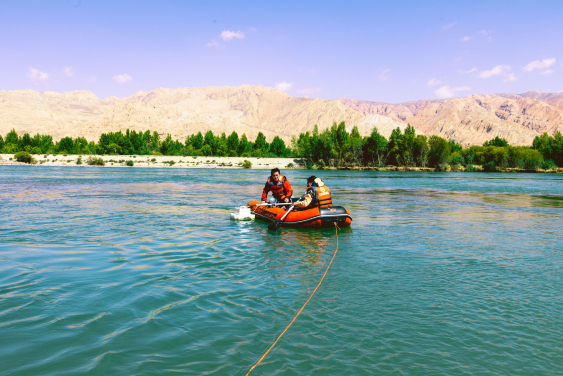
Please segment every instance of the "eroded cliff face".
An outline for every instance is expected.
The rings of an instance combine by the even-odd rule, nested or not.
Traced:
[[[513,145],[531,145],[534,137],[544,132],[552,134],[557,130],[563,131],[563,95],[537,92],[532,92],[521,95],[511,94],[485,95],[474,95],[462,98],[457,98],[446,100],[409,102],[395,105],[376,102],[355,101],[347,99],[340,99],[341,102],[361,112],[366,115],[376,113],[404,123],[409,123],[418,130],[428,135],[436,135],[459,142],[465,146],[482,143],[497,136],[505,138]]]
[[[110,97],[101,100],[89,91],[77,91],[61,93],[51,92],[38,93],[32,90],[0,91],[0,134],[4,135],[14,128],[19,134],[30,133],[50,134],[56,140],[66,136],[76,137],[83,136],[90,140],[97,140],[101,133],[130,129],[138,131],[150,130],[182,140],[190,134],[212,130],[215,134],[237,132],[240,136],[243,132],[252,140],[262,131],[269,141],[278,135],[288,143],[293,135],[312,130],[316,124],[320,131],[344,120],[349,130],[356,124],[362,135],[369,135],[374,126],[387,138],[396,127],[403,129],[409,122],[420,133],[440,136],[458,141],[464,145],[479,144],[496,136],[504,137],[513,145],[530,145],[535,136],[544,132],[552,133],[556,130],[563,131],[563,95],[538,92],[520,94],[477,95],[446,100],[419,101],[396,104],[350,100],[345,98],[327,101],[302,97],[293,97],[279,90],[261,86],[244,85],[239,87],[216,87],[168,89],[160,88],[150,91],[140,91],[124,98]]]

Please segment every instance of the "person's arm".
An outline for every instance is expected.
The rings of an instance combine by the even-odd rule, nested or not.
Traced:
[[[292,197],[293,193],[291,185],[288,180],[285,180],[284,185],[284,190],[286,191],[286,195],[282,197],[281,198],[282,201],[286,201],[289,202],[291,197]]]
[[[312,197],[309,191],[308,190],[305,196],[302,200],[295,202],[294,205],[301,208],[305,208],[305,207],[309,206],[312,201]]]
[[[266,202],[267,198],[267,195],[270,190],[267,181],[264,187],[261,199],[262,202]]]

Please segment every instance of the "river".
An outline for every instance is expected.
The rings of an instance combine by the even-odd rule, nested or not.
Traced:
[[[263,170],[60,167],[0,167],[0,375],[99,375],[204,374],[244,375],[288,324],[316,286],[336,248],[335,229],[305,230],[285,229],[271,234],[262,222],[234,222],[228,218],[234,207],[259,197],[268,172]],[[433,173],[283,170],[297,192],[304,192],[306,177],[315,172],[332,190],[334,203],[348,208],[353,217],[352,227],[338,231],[339,249],[326,278],[301,315],[252,375],[359,375],[366,374],[497,375],[563,374],[563,240],[563,176],[552,174]]]

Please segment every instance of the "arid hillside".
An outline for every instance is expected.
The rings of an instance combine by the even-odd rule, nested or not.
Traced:
[[[156,89],[149,92],[140,91],[126,98],[111,97],[101,100],[89,91],[77,91],[62,93],[48,92],[40,93],[30,90],[0,91],[0,134],[4,135],[14,127],[18,133],[34,133],[51,134],[56,140],[66,136],[83,136],[90,140],[97,140],[101,133],[129,129],[140,131],[151,130],[163,135],[170,133],[174,138],[183,139],[190,134],[211,130],[216,133],[236,131],[240,134],[244,133],[253,140],[261,130],[270,141],[276,134],[287,141],[301,132],[312,131],[316,123],[321,131],[336,122],[345,121],[348,126],[358,125],[363,134],[368,134],[379,119],[383,130],[404,126],[384,117],[368,119],[363,115],[338,101],[293,97],[281,91],[266,87],[245,85],[240,87],[212,87],[200,88]]]
[[[40,93],[32,90],[0,91],[0,134],[5,135],[13,128],[20,134],[51,134],[56,141],[65,136],[83,136],[90,140],[97,140],[101,133],[129,129],[140,131],[151,130],[183,140],[189,134],[211,130],[215,133],[238,131],[253,140],[261,130],[270,141],[276,134],[289,142],[292,135],[311,130],[317,125],[321,131],[335,122],[345,121],[349,130],[356,124],[363,135],[368,135],[374,126],[387,138],[396,127],[404,129],[409,122],[420,133],[440,136],[458,141],[464,145],[479,144],[496,136],[504,137],[513,145],[530,145],[535,136],[544,132],[552,133],[556,130],[563,130],[563,95],[538,92],[531,92],[519,95],[513,94],[478,95],[446,100],[425,100],[395,104],[344,99],[328,101],[288,95],[282,91],[262,86],[243,85],[239,87],[216,87],[168,89],[160,88],[148,92],[141,91],[125,98],[109,97],[102,100],[89,91],[77,91],[61,93],[51,92]]]
[[[357,101],[344,98],[340,98],[341,102],[365,115],[378,114],[405,123],[409,123],[418,130],[428,135],[438,135],[451,140],[455,140],[464,145],[481,144],[486,141],[497,136],[505,138],[513,145],[530,145],[535,136],[544,132],[553,134],[556,130],[563,131],[563,94],[555,94],[539,92],[529,92],[521,95],[512,94],[472,95],[467,97],[444,100],[407,102],[400,104],[388,104],[380,102]]]

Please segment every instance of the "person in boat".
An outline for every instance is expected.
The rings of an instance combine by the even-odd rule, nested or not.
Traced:
[[[317,207],[328,207],[332,206],[331,194],[329,189],[324,183],[321,179],[314,176],[312,176],[307,179],[307,191],[305,195],[298,201],[293,204],[300,209],[309,209]]]
[[[275,168],[271,170],[271,175],[268,179],[264,187],[261,199],[262,203],[290,203],[293,192],[291,185],[287,179],[287,178],[281,175],[279,168]],[[268,200],[267,196],[270,191],[273,197]]]

